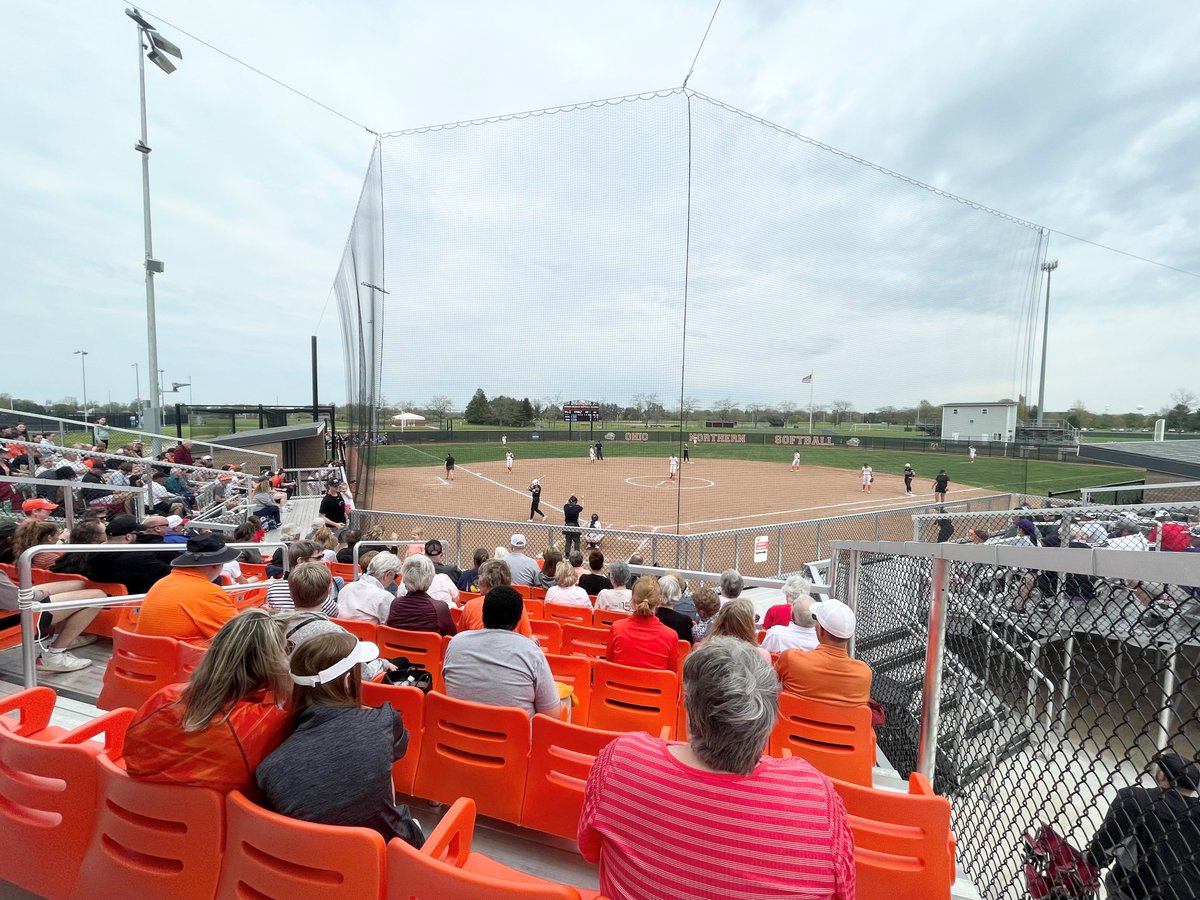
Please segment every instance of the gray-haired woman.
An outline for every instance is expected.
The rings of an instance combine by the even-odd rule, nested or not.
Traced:
[[[848,900],[855,896],[854,846],[844,807],[828,779],[799,757],[778,760],[763,755],[778,714],[779,684],[770,666],[748,644],[731,638],[710,638],[684,661],[683,674],[688,743],[667,742],[644,733],[622,734],[601,751],[589,775],[578,834],[579,848],[587,861],[600,864],[600,892],[607,896],[645,896],[647,884],[661,900],[742,896],[807,896]],[[644,822],[671,821],[647,841]],[[729,830],[712,827],[718,821],[737,822],[737,840],[730,840]]]
[[[457,634],[457,630],[446,604],[430,596],[427,592],[436,573],[432,562],[426,555],[414,555],[405,559],[402,568],[403,583],[406,593],[391,602],[386,624],[391,627],[414,631],[430,631],[439,633],[444,636]]]
[[[602,589],[597,595],[595,610],[631,612],[631,590],[627,587],[631,573],[628,563],[620,560],[615,560],[609,564],[609,578],[613,585],[612,589]]]

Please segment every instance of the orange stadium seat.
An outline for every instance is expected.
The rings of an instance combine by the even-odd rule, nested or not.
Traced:
[[[594,611],[593,622],[596,627],[610,627],[615,622],[628,618],[631,613],[615,610],[602,610],[598,609]]]
[[[134,711],[123,709],[101,715],[80,727],[46,741],[21,736],[9,729],[0,727],[0,860],[0,879],[52,900],[69,896],[81,859],[90,840],[97,813],[98,770],[95,757],[102,752],[119,758],[126,728]],[[104,745],[90,739],[104,733]]]
[[[559,900],[596,900],[596,893],[544,880],[513,869],[471,850],[475,819],[475,804],[470,798],[459,798],[450,808],[419,851],[396,838],[387,846],[388,900],[502,900],[508,898],[555,898]]]
[[[598,753],[620,734],[566,723],[539,713],[533,717],[530,763],[526,779],[520,825],[524,827],[574,840],[576,836],[588,775]]]
[[[57,698],[57,694],[50,688],[42,686],[24,690],[0,699],[0,727],[6,728],[19,736],[41,740],[51,739],[66,733],[66,729],[50,725]],[[19,713],[15,718],[8,713]]]
[[[135,781],[103,754],[98,757],[99,775],[97,820],[71,896],[81,899],[120,895],[131,897],[170,897],[182,900],[207,900],[215,896],[223,848],[225,796],[217,791],[199,787]]]
[[[189,643],[185,641],[179,641],[176,648],[177,654],[177,668],[175,682],[184,682],[189,681],[193,673],[199,666],[207,651],[207,647]]]
[[[384,881],[384,840],[376,830],[366,828],[322,825],[291,819],[256,806],[236,789],[226,797],[226,835],[217,896],[224,898],[278,898],[304,897],[308,900],[377,900],[382,897]]]
[[[341,577],[348,582],[355,580],[356,576],[355,565],[351,563],[325,562],[332,575]]]
[[[609,628],[596,628],[588,626],[567,624],[563,626],[563,633],[562,654],[567,655],[580,655],[596,660],[601,660],[605,659],[609,634]]]
[[[240,562],[239,567],[244,577],[248,579],[256,579],[265,582],[268,578],[266,564],[260,564]]]
[[[424,732],[424,693],[416,687],[369,682],[362,682],[361,699],[362,706],[378,707],[387,701],[399,713],[409,733],[409,741],[405,756],[393,763],[392,778],[396,792],[408,795],[413,795],[413,788]]]
[[[546,653],[546,658],[552,673],[556,681],[571,685],[578,702],[571,715],[571,721],[582,724],[587,722],[591,702],[592,690],[591,691],[593,661],[588,657]]]
[[[587,607],[547,602],[544,606],[543,618],[558,622],[564,625],[571,624],[591,627],[593,623],[593,611],[591,607]]]
[[[637,668],[597,660],[593,665],[592,695],[587,724],[590,728],[623,732],[644,730],[653,735],[670,737],[674,733],[678,715],[679,681],[675,672]]]
[[[376,631],[375,641],[379,646],[381,655],[386,658],[406,657],[410,663],[423,665],[433,676],[434,690],[442,690],[442,667],[445,643],[441,635],[436,632],[422,632],[397,629],[384,625],[378,625]]]
[[[845,804],[854,841],[858,892],[861,897],[886,897],[898,900],[947,900],[955,875],[955,844],[950,828],[950,802],[945,798],[934,794],[927,780],[918,773],[911,773],[908,794],[877,790],[833,779],[833,784]]]
[[[513,823],[519,822],[531,741],[530,721],[527,712],[514,708],[489,706],[451,698],[432,691],[425,697],[425,727],[414,787],[415,796],[448,804],[463,796],[471,796],[482,814]]]
[[[555,621],[530,618],[530,626],[534,636],[544,652],[550,654],[557,654],[561,652],[562,640],[562,625]]]
[[[692,644],[685,640],[680,639],[678,643],[677,666],[676,671],[680,684],[682,684],[683,674],[683,666],[686,658],[692,649]]]
[[[102,689],[96,704],[98,708],[110,710],[125,707],[137,709],[158,690],[177,681],[178,660],[177,641],[172,637],[141,635],[116,628],[113,637],[113,653],[104,672]]]
[[[779,716],[770,737],[768,751],[772,756],[781,757],[785,749],[809,762],[825,775],[858,785],[871,786],[876,754],[876,743],[869,706],[851,707],[838,707],[785,692],[780,695]]]
[[[530,620],[544,619],[544,602],[539,599],[534,599],[524,598],[524,604],[525,610]]]
[[[374,623],[360,620],[349,620],[338,618],[329,619],[352,634],[361,641],[376,642],[378,626]]]

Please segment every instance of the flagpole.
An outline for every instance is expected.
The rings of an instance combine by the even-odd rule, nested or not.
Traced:
[[[811,437],[813,433],[813,397],[814,383],[812,373],[809,377],[810,390],[809,413],[809,426],[808,433]]]

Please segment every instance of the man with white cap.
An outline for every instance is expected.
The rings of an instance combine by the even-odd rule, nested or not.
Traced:
[[[540,572],[536,561],[527,556],[525,552],[527,541],[524,534],[516,533],[510,537],[509,552],[504,561],[509,565],[513,585],[540,586]]]
[[[856,618],[854,611],[838,599],[812,603],[810,610],[816,624],[817,648],[809,651],[787,649],[780,656],[774,665],[784,691],[839,707],[852,707],[866,704],[869,700],[873,672],[867,663],[848,657],[848,645],[855,632]]]

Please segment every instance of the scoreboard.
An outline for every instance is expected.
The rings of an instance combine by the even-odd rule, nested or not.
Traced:
[[[571,422],[595,422],[600,420],[600,403],[584,401],[565,402],[562,407],[564,421]]]

